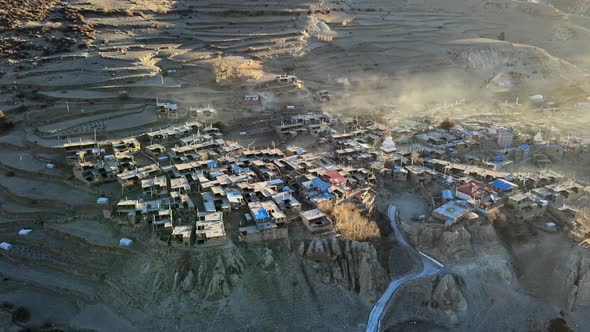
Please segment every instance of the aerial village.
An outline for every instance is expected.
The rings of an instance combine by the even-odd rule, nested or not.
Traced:
[[[159,117],[186,120],[181,124],[174,124],[133,137],[115,140],[70,142],[64,145],[66,158],[78,180],[92,186],[113,183],[117,188],[97,199],[105,218],[124,235],[121,245],[132,245],[134,239],[148,232],[152,240],[165,246],[188,248],[223,246],[233,241],[248,242],[288,238],[290,230],[299,229],[309,236],[336,235],[334,222],[322,207],[326,204],[352,203],[370,217],[372,213],[376,186],[385,186],[394,191],[413,188],[417,200],[426,200],[429,211],[413,216],[413,222],[439,223],[448,227],[463,223],[484,223],[507,217],[512,222],[529,224],[548,232],[575,228],[578,209],[570,204],[585,194],[586,183],[551,170],[551,165],[569,154],[589,152],[589,141],[575,138],[552,138],[544,133],[497,126],[490,121],[472,120],[435,126],[419,119],[400,121],[392,128],[372,121],[370,116],[344,117],[324,112],[298,113],[274,125],[273,140],[264,148],[241,145],[235,141],[224,139],[223,127],[213,121],[216,111],[211,107],[188,110],[182,115],[177,104],[157,102]],[[296,144],[303,136],[315,143],[304,148]],[[249,93],[243,97],[246,102],[257,101],[258,95]],[[573,239],[586,247],[587,238]],[[529,166],[524,172],[519,169],[525,163]]]

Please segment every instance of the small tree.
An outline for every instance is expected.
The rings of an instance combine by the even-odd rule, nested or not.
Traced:
[[[23,323],[29,322],[31,315],[29,311],[29,310],[21,306],[16,308],[16,309],[13,313],[13,318],[14,322]]]
[[[223,133],[225,132],[226,128],[225,124],[221,121],[218,121],[214,123],[213,122],[212,126],[218,129]]]
[[[447,130],[449,130],[456,125],[456,122],[454,120],[450,119],[447,118],[440,123],[439,128]]]

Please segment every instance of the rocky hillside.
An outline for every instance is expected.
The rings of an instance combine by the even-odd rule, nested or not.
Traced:
[[[359,242],[347,240],[339,240],[333,237],[313,240],[307,244],[302,241],[298,249],[298,253],[307,260],[315,262],[319,267],[319,272],[324,283],[328,284],[332,283],[358,293],[361,297],[369,302],[374,302],[380,296],[385,280],[384,268],[380,265],[375,248],[369,242]]]
[[[545,50],[535,47],[488,39],[471,39],[452,42],[449,55],[452,62],[476,74],[491,78],[500,73],[505,73],[512,77],[512,84],[520,86],[522,84],[530,86],[547,86],[549,81],[555,84],[572,84],[584,80],[584,76],[580,68],[568,62],[548,54]],[[563,27],[555,32],[563,39],[568,32],[567,28]]]
[[[333,326],[341,330],[355,330],[358,325],[364,323],[374,300],[381,294],[387,282],[384,270],[379,262],[375,248],[371,244],[340,240],[335,238],[323,238],[309,241],[301,241],[295,246],[286,241],[210,250],[199,252],[179,252],[174,250],[162,249],[148,257],[136,257],[127,261],[125,270],[116,276],[128,293],[138,300],[133,307],[118,308],[124,317],[137,326],[166,329],[171,317],[178,318],[179,329],[191,328],[221,330],[234,330],[243,328],[266,329],[289,325],[291,319],[297,319],[303,329],[326,327],[322,317],[335,317],[343,312],[352,313],[339,319]],[[201,315],[207,315],[209,319],[203,320]],[[109,302],[106,292],[104,301]],[[152,316],[144,313],[158,313]]]

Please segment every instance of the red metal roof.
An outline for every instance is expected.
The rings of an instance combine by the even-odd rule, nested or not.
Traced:
[[[335,170],[332,170],[328,171],[323,175],[324,179],[332,184],[344,184],[346,181],[345,177],[339,172]]]
[[[486,195],[493,192],[491,188],[487,187],[484,183],[476,181],[470,181],[457,187],[456,191],[464,194],[476,199],[480,199]]]

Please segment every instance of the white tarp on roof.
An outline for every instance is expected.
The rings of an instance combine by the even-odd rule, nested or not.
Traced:
[[[109,198],[105,197],[99,197],[97,200],[97,204],[108,204],[109,202]]]
[[[119,242],[119,245],[122,246],[128,247],[132,245],[133,241],[133,240],[126,238],[121,238]]]
[[[0,242],[0,249],[2,249],[8,251],[12,249],[12,245],[6,242],[2,242],[1,244]]]
[[[19,235],[20,236],[25,236],[29,234],[31,231],[32,233],[32,229],[21,229],[21,231],[20,229],[18,233]]]

